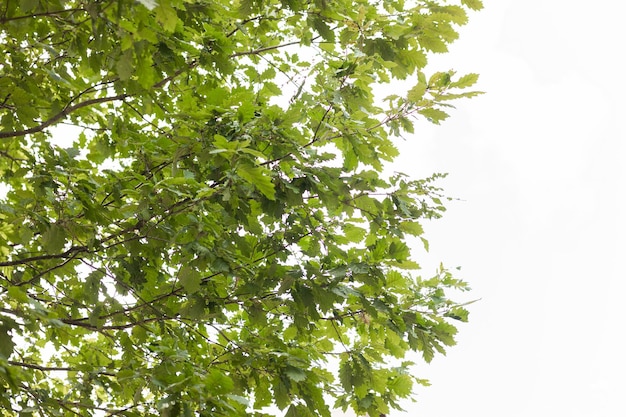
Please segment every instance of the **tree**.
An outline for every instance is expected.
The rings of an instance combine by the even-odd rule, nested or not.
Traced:
[[[468,287],[443,268],[430,278],[417,277],[407,240],[412,235],[423,239],[420,221],[439,217],[443,210],[441,192],[431,178],[414,180],[401,174],[385,177],[382,168],[398,154],[391,140],[405,131],[413,132],[413,117],[422,117],[439,124],[450,99],[477,95],[462,90],[478,80],[474,73],[457,78],[453,71],[424,75],[428,52],[443,52],[457,36],[455,27],[466,23],[468,9],[481,9],[480,0],[443,1],[363,0],[139,0],[4,0],[0,5],[0,38],[5,52],[0,57],[0,284],[0,415],[77,416],[168,416],[267,415],[272,404],[292,416],[330,416],[329,407],[350,408],[373,417],[398,407],[398,400],[411,395],[413,382],[425,383],[412,375],[406,353],[419,351],[427,361],[453,343],[456,330],[449,320],[467,320],[467,310],[446,296],[448,290]],[[414,84],[407,93],[374,100],[373,85],[406,78]]]

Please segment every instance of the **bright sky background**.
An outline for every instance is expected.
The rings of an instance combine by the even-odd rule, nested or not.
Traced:
[[[458,345],[418,370],[418,376],[430,378],[433,386],[419,389],[418,403],[407,405],[407,413],[392,412],[391,417],[410,416],[447,417],[471,416],[490,417],[597,417],[626,415],[626,342],[623,337],[626,282],[622,265],[626,259],[625,185],[626,175],[624,58],[626,37],[626,4],[618,0],[583,1],[579,0],[485,0],[486,9],[473,15],[449,54],[432,59],[430,69],[481,73],[478,88],[488,94],[458,103],[452,117],[441,126],[429,127],[425,121],[417,124],[415,137],[404,144],[397,168],[419,178],[434,172],[450,172],[449,178],[441,182],[447,194],[465,200],[448,204],[448,215],[425,228],[434,261],[443,260],[448,267],[463,266],[459,276],[471,282],[474,297],[483,299],[470,307],[470,323],[462,325]]]

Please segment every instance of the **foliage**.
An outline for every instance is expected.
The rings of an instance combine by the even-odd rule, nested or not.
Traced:
[[[423,236],[420,220],[439,217],[444,209],[432,178],[415,181],[399,174],[385,179],[382,168],[398,154],[390,138],[413,130],[412,117],[423,117],[437,123],[445,118],[449,99],[476,95],[462,90],[477,81],[474,74],[458,77],[451,71],[427,76],[423,72],[429,52],[443,52],[456,37],[455,26],[467,23],[466,10],[481,8],[480,0],[465,0],[457,4],[431,1],[221,0],[8,0],[0,3],[0,126],[0,404],[0,415],[72,416],[76,415],[165,416],[267,415],[275,405],[289,416],[329,416],[333,406],[375,416],[398,407],[398,400],[411,395],[414,378],[405,355],[415,350],[427,361],[453,343],[456,329],[447,320],[466,320],[468,311],[446,297],[445,289],[467,287],[443,268],[429,280],[417,277],[406,238]],[[373,85],[406,78],[416,84],[405,94],[374,100]]]

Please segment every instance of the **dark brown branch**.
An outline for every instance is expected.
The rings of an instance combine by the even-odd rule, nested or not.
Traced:
[[[99,320],[105,320],[121,314],[126,315],[131,312],[139,310],[147,307],[155,310],[154,304],[160,301],[179,294],[184,290],[184,286],[178,286],[165,293],[159,295],[148,301],[142,301],[142,303],[98,317]],[[170,317],[153,317],[134,323],[128,323],[123,325],[98,327],[87,324],[89,317],[70,319],[63,320],[66,324],[75,325],[95,330],[116,330],[125,329],[144,322],[151,322],[159,320],[172,319],[177,319]],[[232,269],[235,271],[250,265],[255,264],[276,255],[281,251],[287,248],[290,244],[286,244],[281,248],[273,251],[250,262],[246,265],[241,265]],[[217,272],[201,278],[201,284],[205,284],[214,277],[224,272]],[[299,239],[312,235],[312,230],[299,237]],[[230,300],[226,299],[228,304],[237,303],[237,300]],[[271,292],[269,295],[275,294]]]
[[[334,106],[331,102],[326,109],[322,117],[318,123],[316,127],[311,140],[302,147],[307,148],[316,143],[319,139],[318,135],[322,125],[326,120]],[[294,154],[290,152],[277,158],[263,162],[259,165],[267,165],[276,162],[280,161]],[[339,89],[343,88],[348,78],[348,75],[345,75],[341,81]],[[335,138],[335,137],[330,137],[331,140]],[[336,137],[342,136],[341,135],[337,135]]]
[[[3,24],[12,21],[22,20],[27,19],[41,17],[46,17],[55,16],[64,13],[81,12],[86,10],[82,8],[75,8],[71,9],[67,9],[54,11],[46,12],[35,13],[28,15],[17,16],[9,18],[0,18],[0,24]]]
[[[58,254],[51,254],[35,256],[27,258],[10,261],[0,262],[0,267],[7,266],[13,266],[26,264],[32,262],[41,260],[58,259],[62,259],[71,258],[75,257],[75,253],[88,251],[88,248],[85,246],[75,246],[62,253]]]
[[[255,55],[265,52],[282,48],[283,47],[300,44],[302,42],[299,40],[297,41],[293,41],[288,43],[272,46],[265,47],[250,51],[246,51],[238,52],[235,53],[230,55],[231,58],[238,57],[238,56]]]
[[[262,19],[268,17],[266,16],[261,15],[250,18],[240,21],[238,26],[226,35],[227,38],[230,37],[240,30],[241,27],[246,24],[253,21]]]
[[[114,101],[122,100],[128,97],[128,94],[120,94],[116,96],[99,98],[88,100],[72,106],[66,107],[66,108],[49,119],[32,128],[20,131],[8,132],[0,132],[0,139],[7,138],[17,137],[40,132],[46,128],[54,124],[78,109],[96,104]]]
[[[93,105],[107,102],[123,100],[131,96],[132,95],[124,93],[111,97],[98,98],[89,100],[70,106],[66,106],[63,110],[52,117],[51,118],[32,128],[20,131],[8,132],[0,132],[0,139],[7,138],[17,137],[40,132],[46,128],[56,123],[73,112],[81,108]],[[178,70],[173,74],[156,83],[151,87],[154,89],[159,89],[178,76],[188,70],[194,68],[197,64],[197,60],[193,60],[184,67]],[[90,88],[82,92],[76,97],[74,97],[70,103],[82,95],[91,90],[95,87],[90,87]],[[116,80],[107,81],[100,84],[103,84],[118,81]]]
[[[170,81],[172,80],[184,72],[188,70],[192,69],[196,66],[198,62],[195,60],[193,60],[190,62],[184,67],[178,70],[171,75],[158,82],[151,87],[155,89],[159,89],[161,88]]]
[[[66,371],[67,372],[79,372],[79,370],[69,367],[55,367],[45,366],[29,363],[13,361],[8,361],[9,364],[15,366],[38,370],[44,372]],[[113,377],[117,375],[111,372],[103,371],[96,371],[92,372],[102,375],[111,376]],[[81,372],[85,372],[82,369]]]
[[[79,416],[83,416],[83,414],[80,414],[69,408],[69,407],[73,407],[85,409],[95,410],[107,412],[109,416],[120,414],[128,410],[140,406],[137,404],[120,409],[113,409],[105,407],[96,406],[94,405],[60,399],[54,399],[60,406],[69,411]]]
[[[27,281],[21,282],[13,285],[19,286],[28,285],[36,281],[36,280],[53,271],[64,266],[73,260],[76,259],[80,252],[81,251],[76,251],[66,258],[63,262],[38,273]]]
[[[132,322],[120,325],[105,325],[99,326],[90,324],[86,322],[84,318],[76,319],[61,319],[62,322],[68,325],[80,327],[95,331],[118,330],[123,330],[157,321],[166,320],[175,320],[171,317],[150,317],[142,320]]]
[[[65,108],[69,107],[73,103],[83,96],[83,95],[88,94],[94,92],[101,91],[104,89],[98,89],[98,87],[100,87],[104,86],[108,84],[113,84],[118,81],[119,81],[119,77],[109,80],[105,80],[87,88],[72,98],[65,106]]]

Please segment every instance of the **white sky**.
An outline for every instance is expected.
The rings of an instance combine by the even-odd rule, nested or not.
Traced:
[[[429,127],[425,121],[416,125],[416,136],[404,144],[397,168],[418,178],[436,171],[451,173],[442,183],[447,193],[465,200],[449,204],[448,215],[426,227],[426,237],[430,240],[432,261],[443,260],[448,267],[463,266],[459,276],[471,282],[473,296],[483,300],[470,306],[470,323],[462,325],[458,345],[419,370],[419,376],[431,379],[432,387],[419,389],[418,402],[406,404],[408,413],[392,412],[390,417],[411,416],[446,417],[470,416],[597,417],[626,415],[626,343],[622,335],[624,328],[623,305],[626,294],[626,283],[621,261],[626,260],[625,209],[626,152],[624,118],[626,89],[624,55],[626,3],[616,0],[585,1],[571,0],[485,0],[486,9],[473,15],[449,53],[431,60],[431,70],[456,69],[459,73],[480,72],[479,88],[488,94],[457,103],[457,109],[442,126]]]

